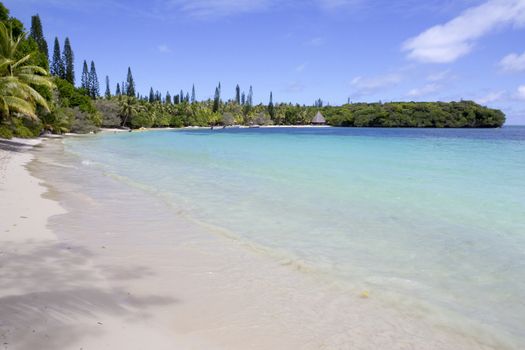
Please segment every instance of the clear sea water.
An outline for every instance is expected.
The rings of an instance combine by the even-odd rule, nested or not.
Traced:
[[[506,127],[499,129],[377,129],[331,128],[280,128],[205,130],[176,130],[111,134],[65,140],[65,151],[76,155],[83,166],[154,195],[171,207],[175,215],[183,215],[265,252],[271,259],[279,259],[325,280],[336,281],[353,290],[365,290],[393,305],[418,308],[427,316],[456,318],[484,327],[517,344],[525,345],[525,127]]]

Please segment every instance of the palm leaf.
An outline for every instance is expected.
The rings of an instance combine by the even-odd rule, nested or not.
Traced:
[[[51,88],[55,87],[53,83],[49,78],[33,74],[17,74],[18,78],[24,83],[39,86],[43,86]]]
[[[4,96],[3,99],[8,107],[10,113],[17,112],[25,116],[31,117],[33,119],[38,119],[35,113],[35,109],[33,104],[20,98],[13,96]]]

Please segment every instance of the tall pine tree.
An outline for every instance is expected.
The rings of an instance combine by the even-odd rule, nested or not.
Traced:
[[[275,110],[273,102],[273,94],[271,91],[270,95],[270,99],[268,107],[268,112],[272,120],[274,119],[275,115]]]
[[[128,70],[126,84],[126,94],[131,97],[133,97],[136,95],[135,88],[135,84],[130,67],[128,67]]]
[[[240,89],[239,85],[237,83],[236,89],[235,102],[238,104],[240,104],[241,100],[241,96]]]
[[[48,45],[44,37],[43,32],[41,21],[38,14],[31,17],[31,25],[29,37],[33,39],[37,44],[39,51],[43,53],[47,59],[49,58]]]
[[[91,61],[89,76],[89,88],[90,96],[94,99],[98,98],[100,95],[100,88],[97,74],[94,61]]]
[[[70,42],[69,38],[67,37],[66,37],[64,45],[63,57],[64,73],[64,79],[74,85],[75,84],[74,61],[74,56]]]
[[[243,90],[241,97],[241,104],[244,105],[246,104],[246,96],[244,91]]]
[[[212,110],[214,113],[217,112],[218,112],[220,105],[220,87],[216,87],[213,103]]]
[[[121,84],[117,83],[115,95],[117,96],[121,96],[122,95],[120,85]]]
[[[57,37],[55,37],[53,52],[52,61],[50,69],[52,75],[62,78],[64,75],[65,67],[64,69],[64,64],[61,53],[59,41]]]
[[[81,79],[81,88],[85,90],[88,95],[92,95],[90,93],[90,77],[88,67],[86,60],[84,60],[83,65],[83,67]]]
[[[247,103],[250,107],[253,106],[253,90],[251,85],[249,91],[247,98],[247,102],[246,100]]]
[[[192,87],[191,102],[191,103],[195,103],[196,101],[195,85],[193,83]]]
[[[105,94],[106,99],[110,99],[111,97],[110,85],[109,76],[106,76],[105,81],[106,85]]]
[[[155,98],[154,91],[152,87],[150,87],[149,97],[148,101],[151,103],[154,102]]]
[[[172,102],[171,96],[169,92],[170,91],[167,91],[165,99],[165,103],[167,104],[171,104]]]

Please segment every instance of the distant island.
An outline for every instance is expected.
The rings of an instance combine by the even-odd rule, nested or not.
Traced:
[[[30,32],[26,31],[21,21],[11,16],[8,9],[0,3],[0,105],[0,137],[34,137],[46,132],[61,134],[66,132],[85,133],[96,131],[101,127],[120,127],[133,128],[235,125],[296,125],[323,124],[342,127],[410,127],[433,128],[488,128],[501,127],[505,121],[505,116],[501,111],[481,106],[471,101],[449,102],[417,102],[355,103],[338,106],[325,106],[320,98],[311,106],[287,103],[274,103],[271,92],[268,104],[253,104],[253,87],[246,93],[237,85],[230,99],[224,101],[221,84],[216,87],[214,98],[201,101],[197,100],[195,85],[188,91],[172,95],[168,91],[164,95],[152,88],[146,97],[137,93],[131,69],[128,67],[126,79],[111,89],[109,76],[105,76],[105,91],[102,95],[94,61],[83,61],[80,87],[76,86],[73,48],[67,36],[61,51],[59,39],[55,38],[51,58],[49,52],[39,15],[32,16]]]

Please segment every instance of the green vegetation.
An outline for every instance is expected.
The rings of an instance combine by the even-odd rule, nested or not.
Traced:
[[[30,137],[33,124],[32,122],[38,121],[37,112],[39,108],[41,114],[49,113],[50,109],[44,95],[53,85],[44,68],[34,65],[31,61],[31,55],[23,53],[23,47],[21,44],[21,37],[13,38],[12,33],[12,27],[8,27],[0,21],[0,128],[2,128],[1,134],[9,136],[14,131],[19,130],[21,136]],[[39,87],[44,93],[37,91]]]
[[[487,108],[470,101],[450,102],[418,102],[358,103],[339,106],[323,106],[323,101],[319,99],[311,106],[275,103],[271,92],[268,104],[254,105],[252,85],[246,94],[238,84],[227,101],[220,82],[216,87],[214,98],[198,102],[194,84],[190,90],[171,95],[168,90],[164,96],[152,87],[148,96],[140,96],[137,92],[132,72],[129,66],[125,81],[116,84],[115,95],[111,93],[110,79],[106,75],[104,95],[100,95],[100,86],[94,61],[83,60],[83,67],[79,87],[75,87],[74,53],[69,38],[65,38],[62,53],[59,38],[55,38],[50,62],[42,22],[38,15],[31,17],[31,27],[28,34],[20,21],[10,16],[7,8],[0,2],[0,137],[35,137],[43,131],[57,133],[74,132],[83,133],[95,131],[100,127],[169,127],[224,125],[242,124],[246,125],[259,124],[288,125],[309,124],[316,113],[321,110],[329,125],[347,127],[447,127],[463,128],[498,127],[504,124],[505,116],[501,111]]]
[[[502,126],[505,121],[505,115],[500,111],[483,107],[471,101],[463,101],[459,102],[400,102],[367,104],[361,103],[347,105],[340,107],[326,107],[321,109],[328,123],[335,126],[364,127],[388,127],[451,128],[492,128]]]

